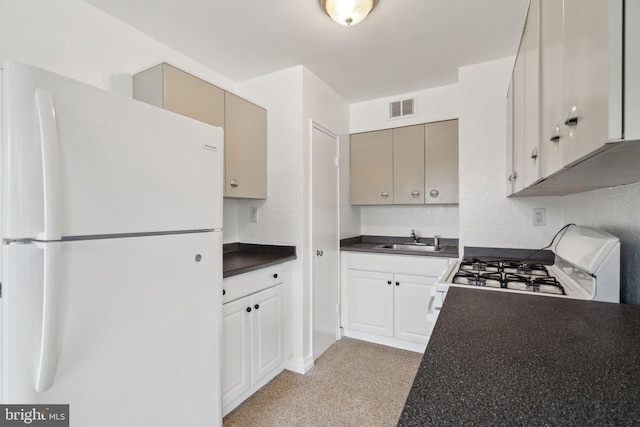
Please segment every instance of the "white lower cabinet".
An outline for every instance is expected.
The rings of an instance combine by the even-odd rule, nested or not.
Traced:
[[[278,285],[227,303],[223,305],[222,391],[223,416],[225,415],[283,370],[283,365],[285,358],[284,333],[284,304],[283,285]]]
[[[346,300],[346,310],[343,314],[345,335],[355,338],[415,351],[424,351],[434,325],[427,315],[430,298],[438,277],[448,267],[448,258],[433,258],[418,256],[372,255],[357,253],[351,253],[343,257],[344,276],[347,282],[346,291],[342,298]]]

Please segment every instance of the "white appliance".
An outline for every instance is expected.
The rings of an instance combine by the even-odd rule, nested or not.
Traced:
[[[437,281],[430,304],[428,317],[433,322],[437,317],[450,286],[455,286],[494,291],[514,292],[518,293],[619,303],[620,293],[620,244],[618,238],[599,229],[571,224],[562,231],[559,239],[553,248],[555,259],[554,264],[546,265],[532,259],[517,259],[489,257],[465,257],[450,266]],[[531,256],[539,251],[531,250]]]
[[[1,376],[3,404],[70,404],[70,425],[99,427],[221,426],[220,353],[222,279],[222,130],[31,66],[8,61],[2,71],[2,330]]]

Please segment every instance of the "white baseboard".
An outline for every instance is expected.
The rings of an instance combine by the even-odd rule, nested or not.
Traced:
[[[374,334],[357,331],[345,328],[344,331],[344,336],[365,341],[411,351],[420,353],[424,353],[427,343],[419,343],[388,337],[386,337]]]

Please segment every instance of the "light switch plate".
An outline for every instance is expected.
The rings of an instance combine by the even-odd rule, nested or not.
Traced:
[[[258,208],[256,207],[250,207],[250,222],[258,223]]]

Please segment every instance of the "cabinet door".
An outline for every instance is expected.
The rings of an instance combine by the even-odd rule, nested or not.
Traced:
[[[424,183],[425,163],[424,152],[425,148],[424,125],[418,125],[393,129],[393,204],[424,204]]]
[[[249,389],[251,385],[251,363],[250,314],[246,310],[250,305],[250,297],[245,297],[229,303],[224,304],[222,311],[223,315],[222,364],[222,391],[223,407],[238,397]]]
[[[574,161],[602,146],[608,137],[609,122],[608,111],[609,80],[608,71],[609,66],[608,47],[609,36],[608,30],[609,2],[600,0],[564,0],[564,50],[563,89],[564,93],[563,112],[565,120],[572,116],[571,110],[575,107],[577,111],[577,125],[567,127],[567,137],[563,144],[563,161],[565,165]]]
[[[405,275],[394,275],[394,337],[401,339],[421,343],[426,343],[433,327],[433,323],[427,319],[427,314],[430,296],[437,278]]]
[[[524,172],[525,116],[525,101],[524,97],[525,91],[525,44],[526,34],[523,34],[513,70],[513,145],[513,171],[512,176],[513,192],[516,193],[524,188]]]
[[[513,73],[512,76],[508,91],[506,100],[507,104],[507,169],[506,195],[509,196],[513,194],[513,170],[514,166],[513,157],[513,146],[514,142],[513,135]]]
[[[540,179],[539,132],[539,57],[540,53],[539,12],[539,0],[531,0],[525,26],[525,43],[524,50],[525,60],[524,127],[524,187],[528,187]]]
[[[384,205],[393,203],[393,137],[392,130],[377,131],[351,135],[351,201],[353,205]]]
[[[267,198],[267,145],[266,141],[267,129],[267,123],[266,110],[239,97],[227,92],[225,98],[225,197],[263,199]]]
[[[563,165],[562,154],[562,148],[565,143],[566,128],[562,123],[563,116],[562,105],[562,77],[563,71],[562,59],[563,55],[562,46],[563,41],[562,18],[563,3],[556,0],[542,0],[540,4],[540,63],[541,105],[540,114],[541,126],[540,133],[541,137],[542,165],[541,177],[547,177],[561,169]]]
[[[393,275],[389,273],[384,273],[356,270],[349,270],[348,299],[348,328],[389,337],[393,337]]]
[[[425,194],[424,203],[429,204],[458,204],[458,119],[425,124]]]
[[[278,285],[255,294],[251,296],[252,350],[252,383],[256,383],[284,361],[283,303],[282,285]]]
[[[218,127],[224,127],[224,91],[221,89],[207,82],[165,63],[166,64],[162,64],[164,73],[163,87],[164,93],[164,108],[166,109]]]

